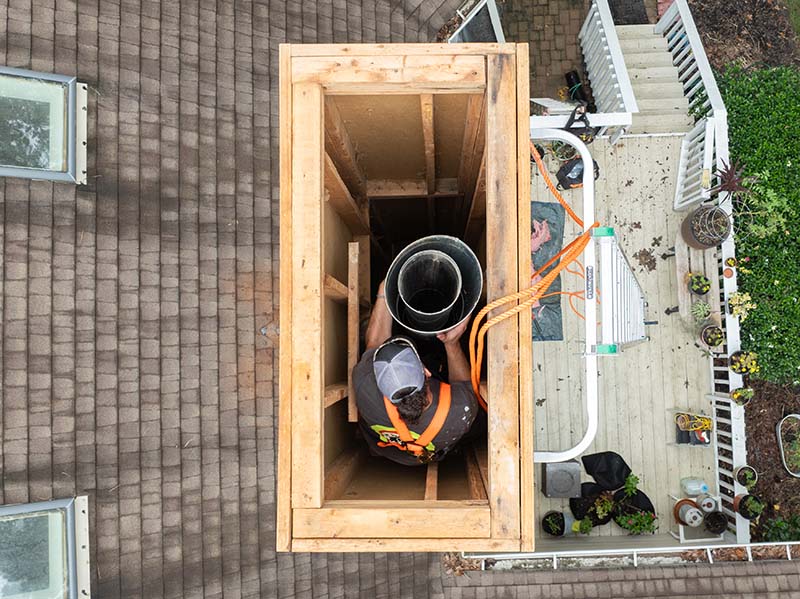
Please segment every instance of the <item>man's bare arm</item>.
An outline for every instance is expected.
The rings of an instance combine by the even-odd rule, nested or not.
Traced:
[[[379,287],[377,296],[367,328],[365,337],[366,349],[368,350],[377,348],[391,337],[392,329],[392,318],[385,301],[384,292],[384,283],[382,282]]]
[[[438,339],[443,342],[446,352],[448,364],[448,370],[450,383],[465,381],[470,381],[471,379],[469,364],[465,355],[461,348],[459,341],[467,327],[468,319],[459,326],[437,336]]]

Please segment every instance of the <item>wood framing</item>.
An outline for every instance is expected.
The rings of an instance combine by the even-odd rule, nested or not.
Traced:
[[[458,180],[454,178],[442,178],[433,181],[433,192],[429,194],[429,182],[424,179],[369,180],[367,182],[367,195],[371,198],[379,198],[400,197],[404,198],[434,196],[454,196],[458,194]]]
[[[531,387],[525,375],[520,380],[519,359],[530,359],[520,345],[530,334],[530,323],[515,317],[491,328],[486,343],[489,444],[466,456],[463,469],[429,464],[426,470],[389,468],[389,463],[368,454],[363,439],[355,436],[357,416],[351,372],[360,357],[361,322],[382,273],[371,272],[370,251],[382,250],[371,228],[369,202],[376,198],[427,198],[430,230],[449,219],[485,247],[486,293],[488,302],[514,292],[529,282],[518,253],[527,251],[522,239],[529,235],[529,171],[521,149],[527,146],[528,46],[511,44],[351,44],[347,45],[281,46],[280,363],[277,549],[283,551],[408,551],[409,545],[418,551],[515,551],[532,546],[532,517],[533,469],[528,467],[533,445],[532,399],[521,400],[520,391]],[[399,133],[382,140],[381,123],[392,123],[385,110],[367,124],[358,116],[381,108],[383,95],[390,95]],[[406,104],[418,101],[419,113],[413,112],[415,138],[401,139],[410,119]],[[392,161],[382,160],[382,148],[392,145]],[[442,131],[458,131],[449,145]],[[387,218],[377,229],[398,225]]]
[[[436,501],[438,494],[438,462],[432,462],[427,465],[425,489],[425,493],[424,497],[425,501]]]
[[[487,57],[487,122],[485,167],[486,191],[487,301],[490,302],[519,290],[517,231],[517,157],[516,54],[493,54]],[[493,538],[520,538],[519,433],[519,406],[518,319],[510,318],[488,330],[487,369],[488,373],[489,497]]]
[[[524,491],[534,489],[534,404],[532,378],[533,367],[532,352],[532,321],[529,312],[523,312],[519,317],[519,365],[520,371],[519,406],[521,506],[521,551],[534,551],[535,522],[534,493]],[[523,289],[530,285],[531,260],[530,247],[531,213],[531,175],[529,134],[529,120],[517,118],[517,187],[519,259],[518,267],[519,279],[519,288]],[[527,48],[517,46],[517,113],[529,111],[529,57]]]
[[[347,328],[348,332],[347,345],[348,391],[348,421],[353,422],[359,421],[352,375],[353,370],[359,360],[359,321],[360,317],[359,284],[359,277],[360,273],[359,264],[360,244],[356,241],[348,244],[348,276],[347,299]]]
[[[360,207],[366,199],[366,186],[365,177],[358,163],[358,158],[338,109],[331,97],[325,100],[325,144],[326,150],[339,174]]]

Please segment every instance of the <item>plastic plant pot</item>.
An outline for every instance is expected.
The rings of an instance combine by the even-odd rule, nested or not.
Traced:
[[[718,325],[707,325],[701,330],[700,337],[703,343],[710,348],[716,348],[723,344],[725,337],[723,330]]]
[[[699,296],[704,296],[710,291],[710,279],[699,273],[693,273],[689,275],[687,283],[690,292]]]
[[[704,521],[704,527],[707,532],[716,535],[721,535],[727,530],[728,524],[727,518],[723,512],[717,511],[706,514]]]
[[[734,511],[738,512],[742,517],[748,520],[754,520],[759,517],[763,509],[763,501],[757,496],[750,494],[744,494],[735,496],[733,504]],[[760,504],[762,507],[760,510],[756,509],[756,504]]]
[[[542,519],[541,524],[545,531],[552,536],[558,537],[562,537],[567,530],[565,514],[557,511],[548,511]]]
[[[754,488],[758,480],[758,474],[755,469],[748,465],[744,465],[737,468],[734,473],[735,478],[737,482],[749,491]]]

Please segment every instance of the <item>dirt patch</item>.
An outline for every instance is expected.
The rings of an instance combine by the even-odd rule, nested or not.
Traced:
[[[784,0],[738,0],[734,2],[727,0],[689,0],[690,7],[710,62],[717,69],[722,70],[729,64],[736,63],[746,67],[758,65],[776,66],[798,64],[798,40],[791,23],[789,11]]]
[[[785,517],[795,514],[800,514],[800,480],[789,475],[782,465],[775,429],[777,424],[783,416],[792,413],[800,413],[800,391],[793,389],[755,380],[752,385],[756,392],[754,397],[745,409],[748,458],[748,462],[758,473],[758,481],[753,492],[764,500],[767,505],[759,521],[753,528],[754,540],[762,540],[761,525],[764,521],[779,515]]]

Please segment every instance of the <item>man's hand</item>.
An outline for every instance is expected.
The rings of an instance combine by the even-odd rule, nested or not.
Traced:
[[[469,319],[465,319],[464,321],[454,328],[443,333],[438,334],[437,337],[445,346],[456,344],[466,329]]]

